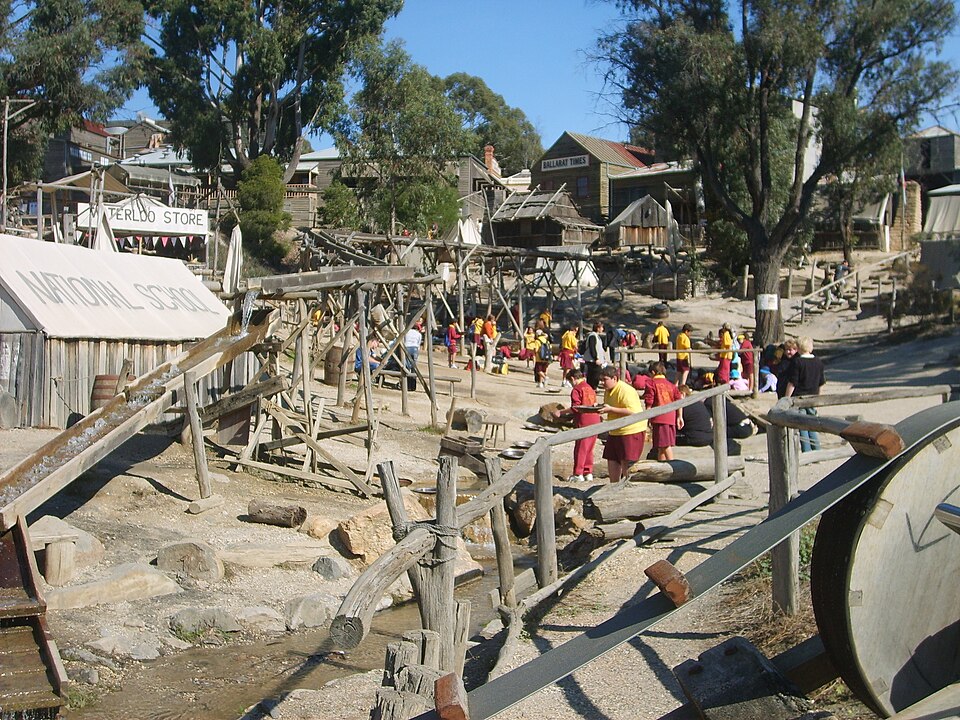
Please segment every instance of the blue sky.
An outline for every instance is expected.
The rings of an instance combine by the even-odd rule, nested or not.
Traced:
[[[511,106],[521,109],[538,130],[545,148],[549,146],[566,130],[617,140],[626,140],[627,129],[616,121],[610,106],[619,99],[610,91],[605,93],[598,69],[586,57],[600,31],[612,28],[618,17],[615,4],[606,0],[406,0],[403,11],[386,25],[386,38],[402,40],[412,59],[440,78],[458,71],[480,77]],[[144,90],[136,94],[116,116],[133,117],[138,110],[155,117],[157,113]],[[955,109],[925,118],[920,127],[940,123],[953,130],[960,129],[960,115]],[[946,43],[945,56],[960,68],[960,28]],[[310,138],[316,150],[333,145],[330,138]]]

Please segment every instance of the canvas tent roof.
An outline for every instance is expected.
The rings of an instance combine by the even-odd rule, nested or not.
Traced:
[[[92,170],[62,178],[50,183],[41,183],[40,186],[44,193],[51,193],[61,190],[80,190],[90,192],[91,188],[97,188],[100,182],[99,178],[94,178]],[[106,193],[121,194],[130,194],[129,188],[120,181],[109,174],[104,172],[104,189]],[[38,187],[36,183],[29,183],[21,187],[34,190]]]
[[[0,332],[41,331],[50,337],[178,341],[205,338],[223,328],[229,315],[228,311],[210,291],[178,260],[121,253],[97,252],[86,248],[0,234],[0,255],[5,259],[0,265]]]
[[[598,286],[598,279],[595,268],[591,260],[590,249],[586,246],[569,246],[563,249],[568,253],[578,253],[583,255],[583,260],[554,259],[547,257],[537,257],[536,268],[543,270],[552,269],[556,282],[563,288],[576,288],[578,276],[581,289],[592,288]],[[557,249],[553,246],[539,247],[540,252],[549,252]]]
[[[923,233],[938,239],[954,236],[960,236],[960,185],[952,185],[928,192],[928,196],[930,203],[924,220]]]

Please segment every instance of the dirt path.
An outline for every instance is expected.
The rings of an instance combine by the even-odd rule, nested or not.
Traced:
[[[325,581],[308,567],[250,568],[228,564],[225,580],[211,585],[197,583],[176,594],[143,601],[48,612],[51,629],[72,673],[90,678],[89,669],[97,670],[96,683],[76,682],[74,702],[88,705],[67,717],[212,717],[211,711],[189,705],[205,686],[224,697],[221,708],[239,718],[251,695],[230,696],[228,682],[269,676],[270,695],[300,687],[312,689],[272,709],[274,718],[367,718],[379,676],[377,672],[347,677],[316,691],[319,677],[300,670],[321,663],[336,664],[347,672],[362,669],[360,658],[319,655],[302,646],[267,668],[257,666],[256,642],[269,646],[290,637],[287,633],[248,629],[228,643],[245,645],[249,665],[234,670],[193,654],[169,631],[169,617],[187,607],[221,607],[231,612],[261,605],[281,613],[287,599],[309,592],[344,594],[353,580]],[[140,437],[109,457],[42,509],[100,538],[107,554],[101,563],[82,572],[71,585],[99,578],[111,567],[128,562],[150,563],[162,545],[185,538],[200,538],[218,550],[241,545],[285,546],[313,540],[292,530],[243,522],[247,504],[252,497],[303,505],[309,513],[336,523],[373,503],[352,496],[265,479],[220,468],[214,491],[225,497],[223,507],[197,516],[185,514],[186,505],[198,496],[189,449],[156,437]],[[718,643],[734,626],[723,598],[715,593],[638,640],[633,640],[502,715],[507,718],[657,718],[683,701],[669,668]],[[845,339],[852,331],[862,336],[881,332],[882,319],[854,320],[850,310],[819,317],[807,331],[824,345],[830,392],[875,385],[958,383],[959,334],[924,338],[905,345],[878,345],[856,351]],[[523,641],[513,664],[524,662],[604,620],[651,589],[637,581],[644,567],[665,556],[683,569],[691,567],[720,545],[700,542],[685,545],[666,543],[625,553],[590,576],[551,607]],[[377,390],[383,417],[376,459],[393,461],[400,477],[427,486],[434,481],[440,435],[428,429],[429,403],[422,392],[411,395],[411,416],[401,417],[399,392]],[[460,376],[458,406],[474,405],[506,418],[508,442],[537,439],[523,424],[544,402],[566,400],[555,364],[551,369],[550,390],[537,390],[525,363],[515,362],[508,376],[478,376],[477,401],[468,400],[470,372],[441,368],[438,373]],[[723,323],[750,325],[752,304],[713,297],[673,304],[669,326],[692,322],[699,337]],[[51,431],[17,430],[0,433],[0,466],[7,467],[52,435]],[[91,649],[91,643],[113,637],[131,642],[156,637],[159,659],[135,660]],[[746,481],[762,501],[766,486],[765,443],[761,435],[745,442]],[[836,410],[862,413],[877,421],[894,422],[934,402],[926,400]],[[627,303],[608,307],[608,318],[644,330],[649,298],[631,297]],[[340,459],[359,468],[366,452],[354,441],[333,444]],[[803,467],[802,483],[808,487],[837,463]],[[126,696],[121,710],[103,712],[96,698],[115,693]],[[555,452],[554,474],[560,479],[569,475],[570,452]],[[336,389],[320,385],[317,392],[332,406]],[[174,697],[176,710],[156,710],[163,696]],[[441,419],[450,397],[440,395]],[[445,349],[438,346],[435,358],[441,367]],[[399,634],[406,626],[383,630]]]

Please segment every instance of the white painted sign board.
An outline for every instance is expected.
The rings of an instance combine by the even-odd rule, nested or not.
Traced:
[[[205,338],[223,328],[230,313],[213,293],[179,260],[123,253],[104,253],[77,246],[54,243],[0,234],[0,286],[6,293],[0,293],[0,301],[16,305],[0,315],[0,319],[17,317],[51,337],[179,341]],[[0,326],[0,332],[15,332],[18,328]]]

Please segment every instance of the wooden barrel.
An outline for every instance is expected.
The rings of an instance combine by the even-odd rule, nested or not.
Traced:
[[[650,314],[655,319],[667,319],[670,315],[670,308],[668,304],[664,303],[658,303],[652,307]]]
[[[119,378],[119,375],[112,375],[105,374],[95,376],[94,384],[92,389],[90,407],[91,411],[98,409],[104,406],[117,394],[116,389]],[[128,380],[135,380],[135,375],[128,375]]]
[[[332,386],[338,386],[340,375],[340,361],[343,350],[343,345],[334,345],[331,349],[327,351],[324,361],[324,384]]]

